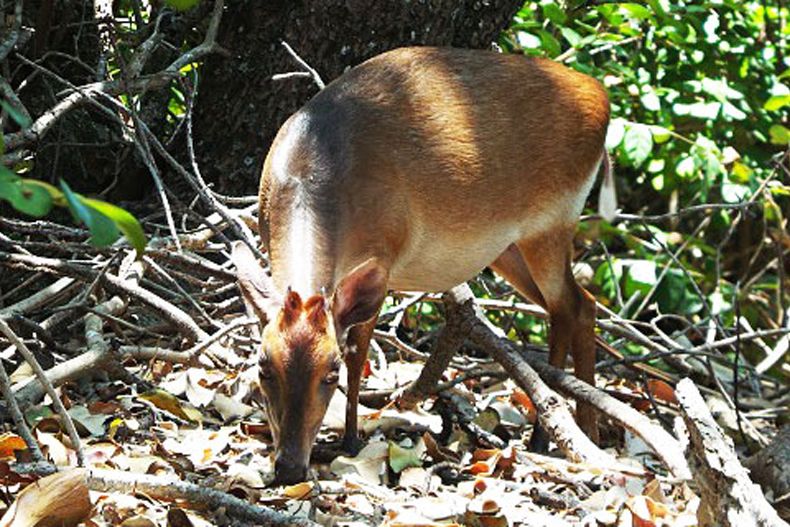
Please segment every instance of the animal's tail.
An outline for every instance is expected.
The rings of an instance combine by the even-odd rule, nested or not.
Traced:
[[[604,149],[601,165],[603,169],[603,178],[600,186],[599,197],[599,213],[605,220],[610,222],[616,217],[617,211],[617,199],[611,161],[609,154]]]

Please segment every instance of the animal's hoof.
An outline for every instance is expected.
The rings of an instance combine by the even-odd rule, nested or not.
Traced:
[[[358,436],[355,435],[351,436],[345,436],[342,444],[343,450],[352,456],[356,456],[360,452],[364,446],[364,443]]]
[[[529,450],[532,452],[544,454],[548,452],[550,438],[543,427],[536,423],[533,429],[533,432],[529,444]]]

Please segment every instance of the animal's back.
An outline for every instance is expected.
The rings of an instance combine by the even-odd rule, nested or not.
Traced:
[[[263,187],[267,203],[307,200],[322,227],[321,237],[337,256],[335,276],[340,276],[371,253],[390,262],[392,288],[441,290],[467,279],[496,258],[511,242],[560,225],[575,224],[601,158],[608,119],[608,102],[603,88],[595,80],[550,61],[481,51],[428,48],[404,48],[379,55],[344,74],[317,95],[283,127],[267,160]],[[285,215],[275,212],[282,204],[268,211],[272,230]]]

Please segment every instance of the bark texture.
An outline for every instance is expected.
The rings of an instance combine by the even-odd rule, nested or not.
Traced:
[[[398,2],[379,0],[275,0],[264,2],[253,0],[230,1],[220,29],[219,44],[231,52],[231,58],[213,57],[206,63],[196,106],[195,134],[203,172],[220,190],[235,194],[256,191],[263,159],[276,132],[288,116],[304,104],[318,89],[310,78],[299,78],[271,81],[272,74],[301,70],[280,43],[285,40],[328,82],[340,75],[344,70],[386,50],[409,45],[425,45],[482,48],[490,47],[521,5],[520,0],[413,0]]]

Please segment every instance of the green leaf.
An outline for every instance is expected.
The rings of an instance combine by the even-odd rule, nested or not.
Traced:
[[[665,143],[671,136],[671,131],[664,127],[656,125],[650,125],[650,129],[654,143],[659,144]]]
[[[784,126],[780,124],[774,124],[769,128],[770,139],[771,143],[778,145],[787,145],[790,141],[790,130]]]
[[[142,254],[147,242],[142,228],[136,218],[122,208],[103,201],[87,198],[72,191],[65,181],[61,179],[61,186],[65,200],[74,216],[88,227],[92,234],[91,242],[98,246],[107,246],[116,241],[122,232],[137,252],[138,256]]]
[[[190,9],[196,6],[201,0],[165,0],[166,5],[178,11],[185,11]]]
[[[777,111],[786,106],[790,104],[790,95],[776,95],[771,97],[764,103],[763,108],[768,111]]]
[[[120,236],[120,232],[113,221],[86,203],[84,197],[72,191],[65,180],[60,180],[61,187],[70,210],[76,219],[80,221],[87,226],[91,233],[91,243],[96,246],[102,247],[107,246],[115,242]]]
[[[0,166],[0,199],[7,200],[17,211],[36,217],[41,217],[47,214],[51,209],[53,204],[53,200],[48,191],[35,180],[24,179],[19,177],[4,166]]]
[[[0,100],[0,105],[18,125],[22,128],[26,128],[30,126],[31,122],[30,118],[24,115],[15,108],[5,101]]]
[[[625,132],[625,121],[619,118],[615,118],[610,121],[607,133],[605,145],[607,150],[612,150],[619,146],[623,139]]]
[[[417,448],[405,448],[391,441],[388,443],[389,449],[389,464],[394,473],[399,473],[409,467],[422,467],[422,462],[420,458],[420,453]]]
[[[111,220],[124,235],[132,246],[137,251],[138,255],[142,255],[147,242],[143,229],[135,217],[124,209],[112,204],[103,201],[87,198],[82,198],[83,203],[89,206]]]
[[[619,5],[623,9],[633,18],[640,20],[642,20],[650,18],[652,14],[649,9],[639,4],[635,3],[624,3]]]
[[[656,266],[655,262],[647,260],[634,260],[628,268],[623,289],[625,295],[629,297],[638,292],[645,294],[649,291],[656,282],[657,277],[656,270]]]
[[[649,126],[638,123],[634,123],[626,130],[623,142],[625,153],[634,166],[638,167],[645,161],[652,151],[653,143],[652,135]]]
[[[572,29],[568,27],[561,27],[560,30],[563,36],[568,42],[571,46],[575,48],[579,46],[582,40],[582,38],[577,32]]]
[[[567,22],[567,17],[563,10],[554,2],[542,5],[542,10],[544,17],[550,20],[554,24],[558,26],[562,26]]]
[[[606,298],[613,300],[616,298],[617,285],[621,280],[623,272],[623,267],[621,262],[615,258],[611,258],[612,262],[606,261],[602,262],[596,271],[593,279],[594,283],[599,287]]]
[[[659,285],[657,286],[654,298],[658,304],[661,311],[665,313],[676,313],[688,316],[698,312],[703,308],[702,300],[698,297],[691,287],[685,274],[680,269],[669,269]]]
[[[561,46],[559,42],[552,34],[545,30],[540,30],[538,34],[541,41],[542,47],[547,53],[549,56],[554,57],[560,54],[561,50]]]

